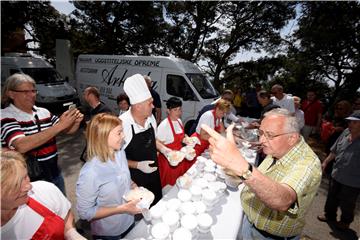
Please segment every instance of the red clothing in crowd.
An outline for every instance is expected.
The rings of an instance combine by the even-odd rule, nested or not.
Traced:
[[[323,107],[320,101],[318,100],[311,102],[307,100],[305,100],[302,102],[301,109],[302,109],[304,113],[305,125],[312,126],[316,126],[318,121],[318,115],[323,112]]]

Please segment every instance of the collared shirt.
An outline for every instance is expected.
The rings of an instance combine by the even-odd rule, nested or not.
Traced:
[[[276,210],[271,209],[264,204],[251,190],[248,186],[245,186],[241,194],[242,207],[250,222],[254,224],[257,228],[277,236],[287,237],[296,236],[300,234],[305,224],[305,214],[309,207],[316,193],[321,181],[321,168],[320,161],[316,155],[301,137],[301,141],[296,145],[284,156],[273,164],[273,157],[268,155],[258,168],[259,171],[276,182],[290,186],[297,193],[297,199],[294,205],[285,212],[281,212]]]
[[[57,116],[51,114],[47,109],[33,106],[33,113],[31,114],[24,112],[11,103],[7,108],[1,110],[1,135],[2,147],[7,147],[11,149],[14,149],[13,143],[16,139],[35,134],[39,133],[39,126],[42,132],[56,124],[59,120]],[[56,158],[57,154],[56,138],[54,136],[45,143],[38,147],[29,151],[28,153],[37,156],[38,161],[44,161]]]
[[[283,95],[285,96],[281,99],[278,99],[275,97],[274,96],[270,98],[273,100],[273,104],[280,106],[281,108],[285,108],[286,109],[291,113],[295,113],[295,108],[294,104],[293,97],[286,94]]]
[[[153,115],[152,115],[146,119],[144,126],[142,126],[136,123],[131,113],[131,106],[128,111],[119,116],[119,117],[122,121],[123,130],[125,137],[125,139],[124,137],[125,142],[122,149],[126,149],[127,145],[131,142],[133,136],[132,133],[132,127],[130,126],[133,126],[136,135],[137,134],[143,132],[147,130],[152,126],[154,130],[156,137],[157,131],[157,126],[156,121]]]
[[[112,207],[122,205],[126,203],[123,196],[127,194],[130,190],[131,181],[130,174],[124,150],[115,151],[115,161],[109,160],[103,162],[96,157],[95,157],[85,163],[80,172],[76,185],[77,208],[80,218],[91,222],[91,231],[93,235],[112,236],[121,234],[124,232],[130,227],[134,220],[134,216],[128,213],[116,214],[98,219],[93,219],[100,207]]]
[[[200,118],[198,124],[196,128],[196,131],[199,135],[200,133],[202,123],[203,124],[205,124],[209,126],[210,128],[215,129],[215,127],[217,126],[223,121],[220,119],[215,119],[214,115],[212,110],[205,112]],[[216,122],[216,126],[214,125],[215,121]]]
[[[357,188],[360,188],[360,138],[355,139],[354,141],[350,142],[349,137],[350,137],[350,133],[349,129],[345,129],[341,135],[338,138],[334,145],[332,146],[331,151],[336,155],[335,160],[333,167],[332,176],[335,180],[345,185]]]
[[[157,139],[164,143],[165,144],[169,144],[174,142],[174,137],[168,118],[165,118],[159,125],[157,131]],[[175,134],[181,134],[183,131],[183,125],[181,119],[177,119],[176,121],[172,121],[172,124],[174,128]]]

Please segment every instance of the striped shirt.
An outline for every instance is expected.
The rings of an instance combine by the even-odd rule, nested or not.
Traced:
[[[268,155],[258,168],[258,170],[278,183],[285,184],[291,187],[297,193],[297,199],[294,205],[285,212],[281,212],[276,210],[271,209],[264,204],[251,190],[248,186],[245,186],[241,194],[241,200],[243,209],[249,220],[257,228],[277,236],[286,237],[296,236],[300,234],[305,224],[305,214],[313,200],[321,181],[321,168],[320,161],[316,155],[301,137],[301,141],[296,145],[284,156],[273,164],[273,158]]]
[[[6,108],[1,110],[1,139],[2,147],[7,147],[11,149],[14,149],[13,143],[16,139],[27,136],[35,134],[39,132],[39,127],[43,131],[51,127],[59,121],[58,117],[50,113],[47,109],[34,106],[33,109],[33,113],[31,114],[24,112],[16,107],[11,103],[10,106]],[[57,138],[53,137],[44,144],[28,152],[30,154],[37,157],[38,161],[44,161],[52,159],[57,158],[57,152],[56,139]]]

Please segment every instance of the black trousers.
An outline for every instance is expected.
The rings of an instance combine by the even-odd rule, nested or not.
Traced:
[[[340,183],[333,179],[330,180],[328,193],[324,209],[325,215],[330,221],[335,221],[337,216],[337,208],[340,207],[341,211],[341,221],[349,225],[354,219],[354,213],[356,205],[357,198],[360,192],[360,188],[356,188],[344,185]]]

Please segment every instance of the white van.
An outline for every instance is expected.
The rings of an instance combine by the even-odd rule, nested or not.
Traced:
[[[87,86],[95,86],[100,90],[101,96],[101,100],[116,113],[119,112],[116,102],[116,97],[123,92],[123,84],[126,78],[137,73],[150,76],[153,82],[152,88],[159,93],[162,103],[162,114],[163,118],[167,116],[166,111],[166,101],[171,97],[179,97],[183,103],[183,111],[182,120],[185,125],[185,130],[189,129],[196,118],[199,111],[204,106],[209,104],[220,96],[210,82],[200,70],[197,66],[190,62],[179,58],[158,56],[130,56],[108,55],[80,55],[77,60],[76,75],[77,90],[82,93]]]
[[[35,80],[38,93],[36,99],[36,105],[47,108],[50,111],[54,113],[60,113],[68,109],[70,105],[76,104],[79,105],[80,103],[78,95],[74,87],[70,86],[67,81],[63,79],[53,66],[46,61],[40,58],[35,58],[28,54],[12,53],[1,58],[1,79],[2,85],[9,76],[15,73],[24,73],[31,76]]]

